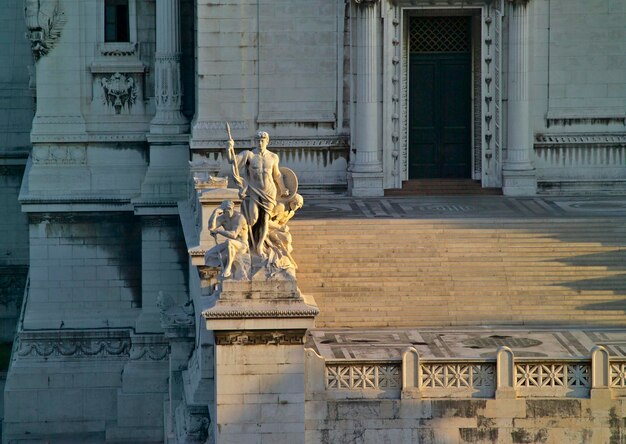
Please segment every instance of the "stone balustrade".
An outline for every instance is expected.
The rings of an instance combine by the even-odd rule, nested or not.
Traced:
[[[499,347],[494,358],[488,359],[436,358],[422,359],[414,348],[407,349],[400,360],[328,360],[315,356],[324,363],[323,376],[320,371],[321,366],[310,366],[308,378],[323,378],[326,398],[334,399],[382,398],[387,399],[410,398],[554,398],[558,397],[575,398],[589,398],[594,390],[606,391],[613,398],[626,396],[626,357],[609,357],[607,350],[597,345],[592,351],[590,357],[546,358],[515,357],[513,351],[507,347]],[[322,387],[314,382],[311,387]]]

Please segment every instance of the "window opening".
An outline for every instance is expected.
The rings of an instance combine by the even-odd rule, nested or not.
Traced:
[[[130,42],[129,16],[129,0],[105,0],[105,42]]]

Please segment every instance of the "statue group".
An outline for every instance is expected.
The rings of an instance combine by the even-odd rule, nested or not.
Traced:
[[[267,149],[269,142],[269,133],[261,131],[256,134],[257,147],[252,150],[245,150],[235,155],[234,142],[229,132],[229,138],[226,156],[232,167],[232,176],[239,189],[239,196],[241,200],[241,212],[236,211],[234,201],[225,200],[209,217],[208,228],[216,243],[205,255],[205,265],[212,267],[220,267],[222,279],[249,279],[261,268],[270,276],[281,272],[293,277],[297,266],[292,256],[292,238],[287,224],[303,204],[303,197],[297,193],[297,178],[290,169],[279,166],[279,157]]]

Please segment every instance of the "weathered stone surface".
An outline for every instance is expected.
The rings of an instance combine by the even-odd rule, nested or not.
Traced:
[[[530,400],[526,401],[527,407],[526,411],[529,418],[541,418],[545,417],[562,418],[579,418],[581,415],[581,404],[579,400],[565,399],[549,400],[551,399],[544,399],[540,400]]]

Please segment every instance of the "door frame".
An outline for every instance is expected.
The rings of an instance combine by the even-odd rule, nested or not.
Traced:
[[[383,64],[384,68],[383,85],[383,163],[385,188],[401,188],[403,180],[408,180],[408,82],[409,78],[408,25],[409,17],[413,15],[443,16],[448,15],[468,15],[473,16],[472,43],[472,178],[480,180],[483,187],[502,187],[502,123],[503,119],[501,66],[502,62],[502,22],[504,5],[502,0],[465,0],[457,5],[450,5],[449,0],[396,0],[383,10],[384,21],[383,38]]]

